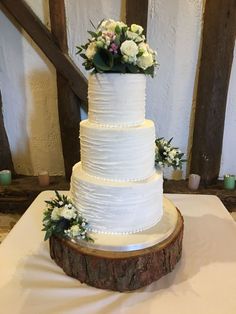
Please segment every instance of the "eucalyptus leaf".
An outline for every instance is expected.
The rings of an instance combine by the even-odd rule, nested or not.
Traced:
[[[129,71],[131,73],[139,73],[140,71],[138,67],[132,64],[127,64],[126,67]]]
[[[102,48],[98,50],[94,56],[93,60],[94,66],[98,69],[102,71],[110,71],[113,66],[113,55],[108,51]]]
[[[92,31],[88,31],[89,34],[93,37],[97,38],[97,33]]]

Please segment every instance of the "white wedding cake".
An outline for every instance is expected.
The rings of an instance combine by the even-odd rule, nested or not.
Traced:
[[[73,168],[70,192],[72,200],[76,207],[89,222],[90,230],[97,233],[118,234],[136,233],[152,227],[162,218],[163,212],[163,180],[161,171],[157,171],[154,166],[155,152],[155,126],[151,120],[145,120],[146,78],[144,74],[132,74],[104,73],[90,75],[88,83],[88,92],[89,108],[88,119],[80,123],[81,160]]]

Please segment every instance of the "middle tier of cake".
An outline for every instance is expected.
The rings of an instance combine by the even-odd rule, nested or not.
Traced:
[[[88,220],[90,228],[93,232],[121,234],[126,233],[133,233],[148,229],[155,225],[161,219],[163,212],[163,206],[162,202],[163,192],[163,180],[161,171],[155,171],[154,174],[145,180],[124,182],[106,181],[91,176],[82,169],[80,161],[73,168],[70,191],[72,201],[85,218]]]
[[[154,174],[155,170],[154,160],[155,156],[155,130],[154,123],[150,120],[146,120],[141,125],[133,127],[106,127],[96,123],[92,123],[88,120],[85,120],[80,123],[81,161],[83,170],[90,175],[107,180],[120,181],[134,181],[146,179]]]

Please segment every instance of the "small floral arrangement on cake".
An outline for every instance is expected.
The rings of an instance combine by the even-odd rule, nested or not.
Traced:
[[[158,167],[165,167],[165,166],[174,168],[174,170],[181,169],[182,169],[182,163],[188,161],[185,159],[183,159],[184,153],[181,152],[179,148],[175,147],[174,148],[171,144],[173,138],[172,138],[168,141],[163,138],[159,138],[155,140],[156,147],[155,154],[155,165]]]
[[[45,201],[47,207],[44,213],[43,223],[43,227],[42,231],[45,231],[45,241],[54,235],[76,239],[78,238],[87,241],[94,241],[89,237],[87,227],[88,229],[88,222],[82,216],[74,206],[68,197],[64,195],[60,195],[57,190],[55,192],[57,197],[49,201]]]
[[[77,53],[85,60],[83,64],[86,70],[93,70],[93,73],[101,73],[105,72],[116,73],[142,73],[153,76],[155,67],[157,66],[156,56],[156,52],[152,50],[146,42],[145,36],[143,33],[143,27],[133,23],[129,28],[125,23],[109,19],[101,21],[99,25],[96,27],[92,24],[95,30],[87,32],[91,35],[91,37],[86,44],[77,47],[78,51]]]

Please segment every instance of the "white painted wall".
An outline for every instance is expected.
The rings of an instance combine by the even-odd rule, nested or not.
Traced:
[[[222,177],[226,174],[232,174],[236,175],[236,45],[235,47],[234,52],[234,56],[231,73],[228,96],[227,97],[227,102],[225,122],[224,133],[223,143],[223,147],[221,161],[220,177]]]
[[[17,173],[29,175],[37,175],[38,172],[44,169],[49,170],[50,175],[60,174],[64,174],[64,167],[61,148],[57,107],[57,98],[55,74],[55,69],[41,51],[24,31],[14,26],[2,11],[0,11],[0,89],[2,93],[4,116],[4,121],[9,140],[11,150],[14,164]],[[42,10],[38,4],[37,11],[41,12],[40,16],[43,18]],[[35,4],[41,2],[30,1]]]
[[[5,123],[16,169],[21,174],[36,174],[41,169],[47,169],[52,174],[60,174],[64,172],[59,131],[56,96],[55,69],[38,48],[25,33],[18,29],[0,11],[0,87],[2,91]],[[203,0],[149,0],[148,33],[148,39],[150,46],[157,50],[160,67],[154,79],[148,79],[147,90],[147,117],[155,121],[158,136],[163,136],[167,138],[174,137],[173,143],[187,153],[191,147],[192,119],[195,103],[194,93],[196,81],[198,57],[201,34]],[[106,0],[65,0],[66,7],[68,31],[69,51],[72,58],[87,77],[88,73],[81,67],[81,61],[76,54],[76,45],[84,43],[88,39],[87,30],[91,29],[90,18],[95,25],[103,18],[124,19],[124,9],[125,1],[119,0],[114,1]],[[224,140],[224,149],[222,157],[221,176],[226,172],[236,173],[235,150],[232,135],[235,131],[236,111],[234,107],[236,75],[236,62],[234,62],[232,72],[228,102]],[[27,0],[28,3],[46,25],[50,27],[48,8],[48,0]],[[174,174],[170,171],[166,171],[166,176],[170,177]],[[185,167],[182,175],[186,173]]]

